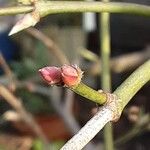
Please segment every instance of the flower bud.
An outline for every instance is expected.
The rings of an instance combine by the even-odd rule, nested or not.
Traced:
[[[61,67],[61,73],[62,71],[61,75],[62,73],[62,79],[64,83],[64,85],[70,87],[71,86],[75,86],[79,84],[81,80],[82,76],[82,71],[77,66],[73,65],[72,66],[68,65],[65,65]]]
[[[41,69],[39,69],[39,72],[43,78],[47,83],[51,85],[58,84],[58,85],[62,83],[61,73],[61,69],[57,67],[45,67]]]

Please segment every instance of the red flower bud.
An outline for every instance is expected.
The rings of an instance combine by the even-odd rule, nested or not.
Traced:
[[[61,75],[62,73],[62,79],[65,85],[68,86],[74,86],[80,83],[82,76],[82,71],[77,66],[73,65],[72,66],[68,65],[65,65],[61,67],[61,73],[62,71]]]
[[[61,73],[61,69],[57,67],[45,67],[41,69],[39,69],[39,72],[45,81],[51,85],[57,84],[61,84],[62,82]]]

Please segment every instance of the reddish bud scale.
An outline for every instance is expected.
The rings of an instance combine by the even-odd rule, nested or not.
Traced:
[[[61,84],[62,82],[61,73],[61,69],[57,67],[45,67],[41,69],[40,68],[39,72],[43,78],[48,84],[52,85],[57,84]]]
[[[69,65],[65,65],[61,67],[61,73],[62,71],[61,75],[62,73],[62,79],[65,85],[66,86],[71,87],[69,86],[74,86],[80,83],[82,76],[82,71],[78,67],[74,65],[70,66]]]
[[[56,84],[57,85],[63,85],[69,87],[75,86],[79,84],[81,80],[82,76],[82,72],[79,67],[78,67],[75,65],[65,65],[60,68],[56,67],[45,67],[39,70],[40,73],[43,78],[48,84],[52,85]]]

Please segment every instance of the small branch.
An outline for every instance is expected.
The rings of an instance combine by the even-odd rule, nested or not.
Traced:
[[[13,107],[22,118],[24,122],[28,124],[30,127],[41,140],[47,145],[48,145],[48,142],[45,136],[38,125],[35,121],[31,114],[26,111],[22,104],[20,100],[19,100],[6,88],[2,85],[0,85],[0,95]]]
[[[40,31],[34,28],[29,28],[31,29],[27,29],[27,33],[28,33],[39,40],[47,47],[50,52],[54,54],[54,55],[60,63],[61,64],[69,64],[69,61],[66,57],[61,49],[56,45],[54,41],[50,39],[50,38]]]
[[[117,119],[118,119],[121,114],[123,110],[123,109],[130,100],[135,94],[144,84],[150,80],[150,60],[149,60],[141,66],[133,73],[131,75],[128,79],[123,82],[121,86],[115,90],[114,94],[107,94],[107,102],[98,112],[79,132],[63,146],[61,150],[69,150],[71,149],[76,150],[80,150],[97,134],[104,126],[107,122],[116,120]]]
[[[17,7],[13,6],[15,7],[0,8],[0,16],[7,15],[13,15],[27,13],[31,12],[35,9],[34,8],[33,6],[15,6]]]

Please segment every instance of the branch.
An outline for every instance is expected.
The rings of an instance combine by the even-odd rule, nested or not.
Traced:
[[[14,27],[12,29],[9,34],[10,35],[14,34],[22,30],[34,25],[39,22],[40,18],[44,17],[50,14],[67,13],[73,13],[92,12],[96,12],[100,13],[102,12],[117,13],[130,14],[146,16],[150,16],[150,6],[142,5],[131,3],[123,3],[111,2],[107,3],[103,2],[92,2],[72,1],[46,1],[38,0],[40,1],[35,1],[33,4],[33,6],[22,6],[6,8],[1,8],[0,11],[0,15],[6,15],[23,13],[32,12],[25,15],[22,19],[18,21]]]
[[[104,126],[104,125],[110,121],[114,121],[114,120],[118,119],[122,112],[124,107],[125,107],[130,100],[140,88],[150,80],[150,60],[148,60],[148,61],[138,68],[135,72],[131,74],[131,76],[122,83],[120,87],[119,87],[115,90],[114,94],[107,94],[107,102],[97,113],[79,132],[62,147],[61,150],[71,150],[69,149],[81,150]]]
[[[107,3],[101,2],[90,2],[72,1],[73,2],[67,1],[38,1],[34,3],[37,10],[38,10],[41,15],[41,17],[45,16],[49,14],[64,13],[68,13],[87,12],[97,12],[102,13],[100,12],[119,13],[133,14],[137,15],[150,16],[150,6],[143,5],[131,3],[127,3],[111,2]],[[0,15],[12,15],[26,13],[32,12],[34,10],[34,6],[13,6],[15,7],[0,8]]]

